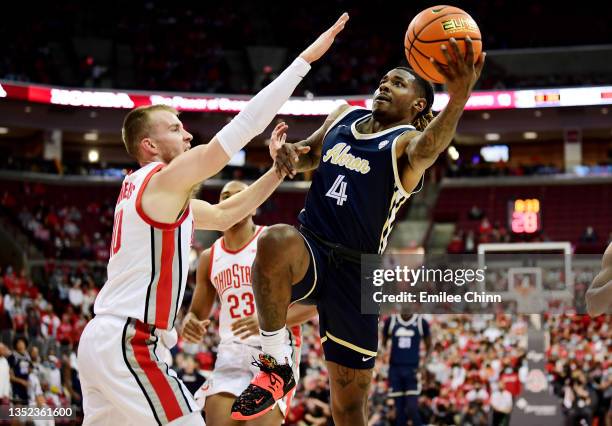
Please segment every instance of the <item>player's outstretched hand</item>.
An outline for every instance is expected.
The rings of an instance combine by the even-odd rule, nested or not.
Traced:
[[[269,152],[272,159],[274,161],[276,160],[278,151],[285,143],[287,135],[288,125],[284,122],[279,122],[275,127],[271,135],[269,147]]]
[[[210,320],[206,319],[204,320],[200,320],[190,311],[185,317],[182,324],[182,334],[183,338],[189,342],[194,343],[199,343],[203,338],[206,331],[206,327],[210,324]]]
[[[467,100],[469,97],[474,86],[481,74],[484,65],[486,53],[481,53],[477,61],[475,61],[472,41],[468,35],[465,39],[466,53],[462,54],[455,38],[449,38],[450,49],[446,44],[442,44],[440,48],[446,60],[448,65],[443,65],[433,58],[429,58],[437,71],[445,77],[445,82],[448,92],[451,97],[456,97]]]
[[[297,146],[294,144],[287,144],[286,140],[288,125],[281,121],[275,128],[272,133],[270,141],[269,150],[271,158],[274,160],[276,173],[280,178],[287,176],[293,178],[296,173],[296,166],[300,155],[308,153],[310,151],[310,147],[306,146]]]
[[[331,46],[336,36],[343,30],[346,23],[349,19],[349,15],[345,12],[340,17],[333,26],[323,33],[308,47],[299,55],[310,64],[323,56]]]
[[[233,334],[243,340],[249,337],[254,336],[258,336],[260,331],[257,317],[254,315],[241,318],[232,322],[231,327]]]

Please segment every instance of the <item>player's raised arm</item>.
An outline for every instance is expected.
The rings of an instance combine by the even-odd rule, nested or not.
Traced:
[[[187,197],[192,187],[204,180],[218,173],[227,163],[233,155],[239,151],[253,138],[265,130],[282,106],[289,98],[297,86],[310,69],[310,64],[324,55],[331,46],[336,36],[341,32],[349,18],[346,12],[326,31],[314,42],[300,54],[298,58],[273,81],[248,102],[244,109],[211,140],[209,144],[199,146],[177,157],[163,171],[159,172],[151,183],[157,191],[175,192],[180,191]]]
[[[196,229],[219,230],[223,231],[229,228],[250,214],[266,200],[282,182],[284,174],[278,174],[274,165],[269,171],[244,190],[214,205],[198,199],[192,199],[190,203],[193,214]],[[288,127],[285,123],[279,123],[273,131],[271,139],[271,155],[274,155],[276,149],[281,146],[285,138]]]
[[[405,136],[412,139],[406,149],[410,165],[411,173],[420,175],[435,162],[440,153],[444,152],[454,137],[457,125],[474,86],[482,71],[486,54],[482,53],[475,63],[474,58],[474,50],[470,39],[466,38],[465,42],[467,51],[465,57],[460,51],[455,38],[449,39],[450,49],[444,44],[441,48],[449,66],[443,66],[432,58],[431,61],[438,71],[445,77],[447,90],[449,95],[448,105],[429,123],[422,133],[412,132]]]
[[[211,255],[211,250],[208,249],[201,253],[196,273],[196,285],[189,310],[183,321],[181,333],[186,340],[192,342],[200,342],[204,335],[209,322],[208,318],[211,312],[215,299],[217,293],[210,280],[210,272],[209,268]]]

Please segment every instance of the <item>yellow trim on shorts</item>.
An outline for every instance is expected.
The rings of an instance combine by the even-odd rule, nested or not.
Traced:
[[[321,343],[323,343],[328,340],[327,336],[325,336],[320,339]]]
[[[308,241],[304,235],[300,232],[299,233],[300,235],[303,239],[306,245],[312,259],[314,271],[314,277],[313,284],[310,290],[301,298],[294,301],[290,303],[290,306],[296,303],[309,297],[311,293],[315,290],[317,283],[317,271],[316,262],[315,258],[314,253]],[[308,270],[306,273],[307,274]]]
[[[336,343],[362,354],[374,357],[377,356],[377,352],[373,352],[362,348],[355,345],[347,341],[341,339],[332,335],[328,332],[326,330],[326,337],[327,337]],[[323,342],[323,339],[320,340]]]

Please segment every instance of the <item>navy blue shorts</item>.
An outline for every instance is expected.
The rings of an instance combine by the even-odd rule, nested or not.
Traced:
[[[398,397],[410,395],[420,395],[420,387],[418,381],[416,368],[410,366],[397,364],[397,365],[392,364],[389,368],[389,397]]]
[[[378,315],[365,315],[361,313],[361,266],[357,263],[342,259],[337,256],[330,257],[330,248],[303,234],[310,256],[310,264],[304,278],[292,288],[292,302],[309,303],[316,304],[319,313],[320,335],[326,360],[354,369],[370,369],[374,367],[378,346]]]

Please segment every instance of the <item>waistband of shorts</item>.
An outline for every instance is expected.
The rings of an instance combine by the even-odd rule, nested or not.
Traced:
[[[106,321],[110,321],[119,324],[124,325],[128,320],[137,321],[143,322],[136,318],[122,316],[113,314],[103,313],[105,314],[96,314],[92,321],[97,319]],[[167,330],[158,330],[154,325],[150,324],[143,323],[150,329],[151,333],[157,331],[161,332]]]
[[[351,249],[340,244],[329,242],[314,232],[303,225],[299,225],[299,230],[303,235],[330,249],[330,255],[332,258],[339,257],[340,259],[348,261],[352,263],[361,264],[361,254],[366,254],[357,250]]]

